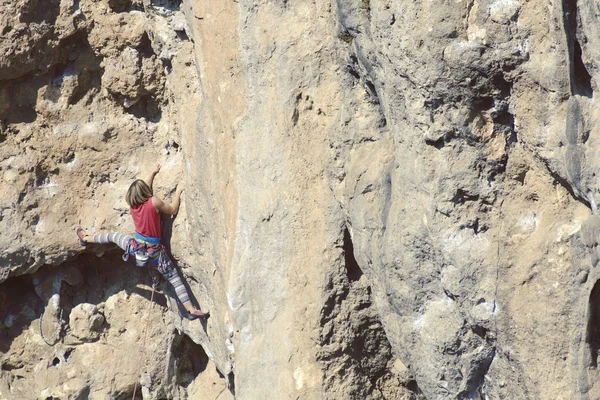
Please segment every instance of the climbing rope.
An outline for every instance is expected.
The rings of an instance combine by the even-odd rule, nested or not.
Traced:
[[[153,306],[153,299],[158,281],[154,275],[153,277],[152,292],[150,302],[150,312],[149,310],[147,321],[144,332],[144,336],[142,346],[142,350],[140,355],[140,359],[138,365],[138,369],[136,374],[137,378],[142,376],[140,375],[145,353],[145,349],[147,333],[150,320],[150,317]],[[132,400],[135,400],[136,390],[137,392],[137,385],[138,383],[136,379],[133,393]]]
[[[61,308],[60,307],[59,322],[56,334],[54,340],[53,338],[54,343],[51,343],[45,339],[43,332],[43,318],[45,310],[43,310],[40,316],[39,321],[39,325],[40,335],[44,342],[49,346],[54,346],[54,345],[60,337],[63,321],[62,317],[63,315],[63,309]]]

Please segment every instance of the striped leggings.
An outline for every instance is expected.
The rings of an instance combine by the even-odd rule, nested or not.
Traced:
[[[153,268],[158,270],[171,284],[174,288],[177,296],[183,305],[190,301],[189,295],[172,261],[163,248],[161,248],[160,253],[155,256],[157,257],[148,257],[147,253],[142,254],[140,258],[147,258],[148,262]],[[105,244],[112,243],[116,244],[125,251],[129,242],[132,238],[132,236],[116,232],[96,234],[93,239],[94,243]],[[159,261],[163,263],[159,269]],[[136,262],[139,260],[136,256]]]

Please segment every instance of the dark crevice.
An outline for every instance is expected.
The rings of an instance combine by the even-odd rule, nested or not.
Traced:
[[[479,199],[479,195],[475,194],[470,194],[467,192],[461,189],[457,189],[457,190],[454,196],[450,201],[456,204],[463,204],[468,201],[478,201]]]
[[[586,341],[589,352],[589,361],[588,366],[594,368],[598,368],[598,358],[600,351],[600,280],[597,281],[592,290],[589,298],[588,313],[588,320],[586,336]]]
[[[357,80],[360,80],[360,76],[358,72],[350,65],[347,65],[346,68],[346,72],[348,72],[351,76]]]
[[[171,11],[179,11],[181,7],[182,0],[150,0],[150,3],[152,7],[157,8],[162,8]]]
[[[171,60],[167,59],[161,59],[162,64],[165,69],[166,74],[170,74],[172,71],[172,64]]]
[[[233,371],[232,371],[228,374],[227,379],[228,385],[228,389],[233,396],[235,397],[235,376]]]
[[[458,398],[464,399],[473,398],[477,398],[477,393],[480,393],[486,375],[492,363],[495,356],[495,349],[493,349],[488,353],[479,359],[476,366],[470,373],[466,380],[466,387],[464,391],[459,394]]]
[[[136,11],[144,11],[143,2],[140,0],[134,0],[136,1],[128,0],[109,0],[108,3],[112,11],[118,13]]]
[[[369,80],[365,80],[365,85],[367,92],[370,96],[373,103],[374,104],[380,104],[380,101],[374,84],[370,81]]]
[[[137,49],[141,56],[145,58],[149,58],[156,54],[152,46],[152,43],[147,33],[148,32],[144,32],[141,39],[139,44],[137,47]]]
[[[175,32],[178,38],[183,41],[188,41],[189,39],[189,38],[185,30],[181,29],[180,30],[176,30]]]
[[[582,49],[577,37],[578,29],[578,17],[577,0],[562,0],[563,14],[563,21],[567,42],[567,49],[570,72],[571,92],[574,95],[579,95],[592,98],[593,94],[593,90],[591,84],[591,77],[582,59]]]
[[[195,343],[186,335],[176,335],[173,342],[172,352],[175,363],[175,380],[177,384],[184,387],[188,387],[207,367],[209,359],[202,346]]]
[[[20,22],[29,24],[34,23],[39,24],[45,22],[51,25],[55,23],[60,11],[60,0],[30,0],[25,2],[21,9],[20,18]]]
[[[162,115],[162,111],[158,102],[154,98],[148,95],[142,97],[132,105],[124,110],[139,119],[143,118],[148,121],[155,122],[160,122]]]
[[[74,351],[76,349],[72,348],[70,348],[66,350],[64,354],[64,359],[66,363]]]
[[[591,83],[591,77],[582,59],[582,50],[579,41],[575,39],[574,44],[574,48],[572,72],[573,76],[572,93],[590,98],[593,97],[593,91]]]
[[[434,138],[426,137],[425,140],[426,144],[436,148],[436,149],[440,150],[443,148],[455,138],[457,137],[455,130],[451,129]]]
[[[407,389],[419,396],[422,396],[422,393],[418,385],[416,380],[410,380],[406,385]]]
[[[471,107],[470,107],[473,114],[477,114],[478,113],[482,110],[489,110],[494,107],[495,102],[493,97],[480,97],[472,99],[471,103]]]
[[[363,272],[359,266],[355,258],[354,253],[354,249],[352,239],[348,229],[346,228],[344,231],[344,245],[343,243],[344,257],[348,279],[352,282],[358,281],[363,275]]]
[[[356,56],[355,55],[351,55],[347,64],[346,63],[345,71],[351,75],[351,76],[357,80],[360,80],[360,75],[357,70],[358,66],[358,60]]]
[[[486,339],[486,336],[488,331],[489,330],[484,327],[476,325],[475,325],[471,327],[471,328],[473,332],[474,333],[478,336],[483,339]]]

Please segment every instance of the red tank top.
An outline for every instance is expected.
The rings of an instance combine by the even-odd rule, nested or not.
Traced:
[[[136,232],[145,236],[157,238],[160,238],[161,234],[160,225],[160,215],[154,208],[152,202],[152,197],[151,197],[140,205],[130,208],[130,212],[134,222]]]

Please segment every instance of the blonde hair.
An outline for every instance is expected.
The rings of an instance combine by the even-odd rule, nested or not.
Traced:
[[[130,207],[134,207],[138,206],[142,204],[146,201],[153,196],[152,190],[142,179],[138,179],[132,183],[129,188],[126,195],[126,200]]]

